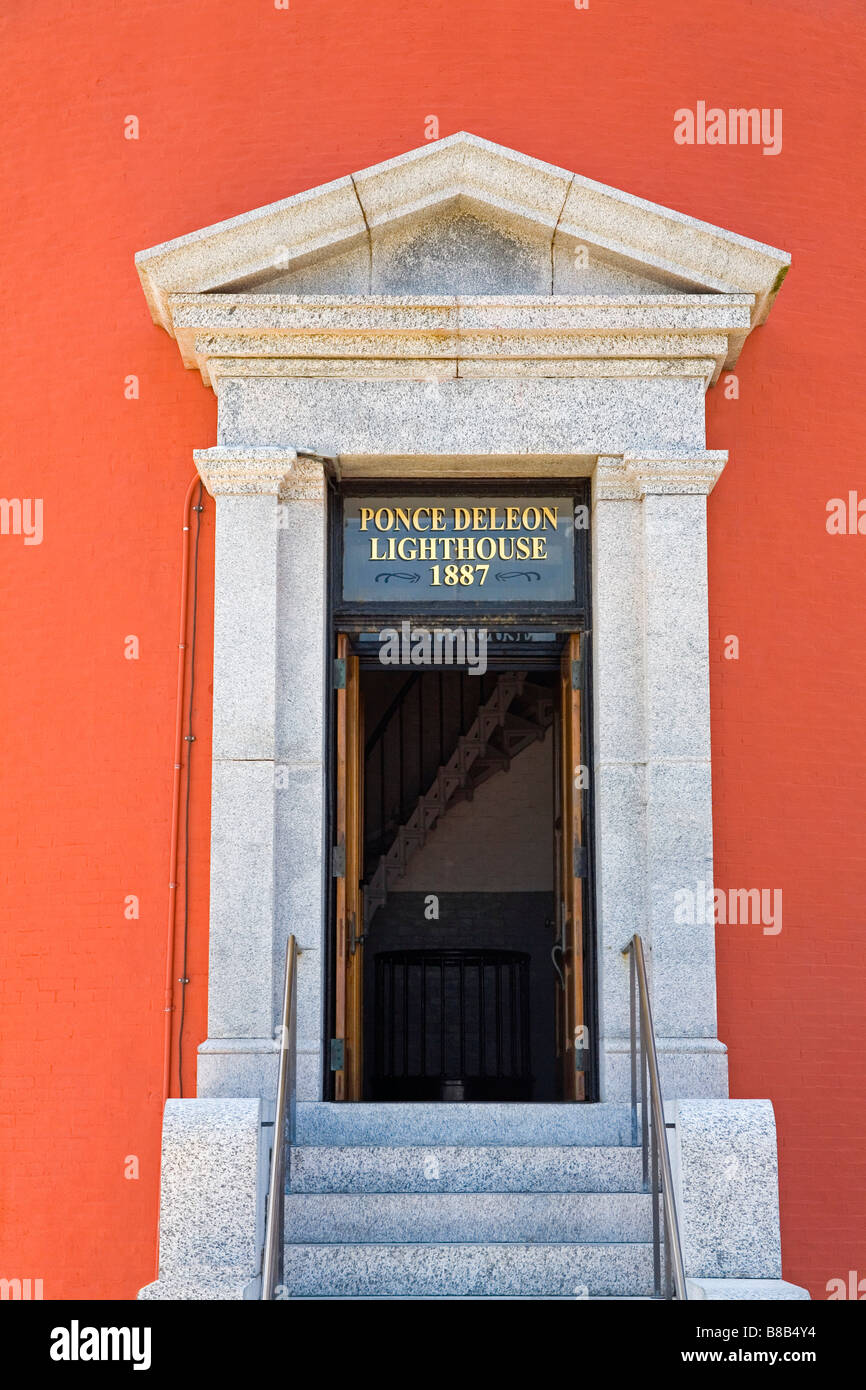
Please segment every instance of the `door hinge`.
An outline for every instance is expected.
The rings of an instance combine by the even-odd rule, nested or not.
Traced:
[[[587,877],[587,865],[588,859],[586,846],[582,844],[575,842],[573,848],[573,877],[581,879]]]
[[[366,938],[364,933],[357,934],[357,926],[355,913],[351,913],[349,920],[349,951],[351,955],[355,954],[358,946],[364,942]]]
[[[583,657],[572,660],[571,667],[571,681],[573,690],[582,690],[583,684]]]
[[[589,1051],[585,1048],[575,1048],[575,1068],[576,1072],[586,1072],[589,1067]]]
[[[341,878],[345,876],[346,870],[346,851],[345,844],[337,844],[332,847],[332,876],[336,878]]]
[[[330,1042],[330,1071],[339,1071],[344,1069],[345,1061],[345,1044],[343,1039],[332,1038]]]
[[[346,689],[346,658],[336,658],[334,661],[334,668],[333,677],[335,690],[342,690]]]

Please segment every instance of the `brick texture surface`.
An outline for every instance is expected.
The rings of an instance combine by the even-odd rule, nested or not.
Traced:
[[[608,0],[579,11],[567,0],[292,2],[287,12],[267,0],[213,0],[207,5],[32,2],[3,17],[5,159],[11,206],[2,245],[6,356],[0,415],[3,496],[44,499],[44,543],[0,535],[3,901],[0,922],[0,1277],[43,1278],[45,1297],[130,1298],[155,1272],[165,947],[181,505],[196,448],[215,442],[215,400],[149,320],[132,261],[134,251],[421,145],[431,114],[443,135],[462,128],[794,252],[794,267],[768,325],[750,339],[739,365],[739,399],[710,393],[708,446],[731,449],[731,462],[709,503],[715,835],[719,885],[783,889],[784,929],[775,937],[745,926],[719,928],[719,1009],[735,1095],[773,1098],[779,1123],[784,1274],[824,1298],[827,1279],[866,1272],[864,1107],[863,796],[866,750],[862,734],[864,537],[827,536],[825,502],[866,485],[857,394],[851,386],[862,274],[864,194],[854,166],[865,20],[859,3],[730,3],[716,13],[684,0]],[[208,764],[212,510],[204,514],[190,877],[190,983],[184,1035],[188,1091],[206,1011]],[[674,111],[696,103],[783,108],[784,150],[675,145]],[[739,660],[723,659],[725,635],[739,636]],[[124,660],[124,638],[139,636],[140,659]],[[123,398],[127,375],[139,377],[140,399]],[[124,898],[137,894],[140,918],[125,920]],[[139,117],[140,139],[123,139],[128,115]],[[139,1177],[124,1177],[128,1156],[138,1156]]]

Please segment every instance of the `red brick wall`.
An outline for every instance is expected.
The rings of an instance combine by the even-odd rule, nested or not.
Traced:
[[[4,876],[0,978],[0,1275],[43,1279],[45,1297],[129,1297],[155,1273],[164,969],[181,506],[194,448],[215,442],[215,401],[149,319],[131,260],[135,251],[421,145],[430,114],[444,135],[462,128],[793,252],[795,265],[768,325],[752,337],[739,364],[740,399],[709,396],[709,447],[730,448],[732,460],[709,502],[716,854],[719,885],[782,887],[785,915],[780,936],[745,927],[719,928],[720,1030],[730,1049],[733,1094],[773,1098],[779,1122],[785,1274],[822,1298],[827,1278],[866,1271],[864,1152],[863,790],[866,761],[861,712],[866,662],[862,625],[865,537],[828,537],[825,501],[866,483],[854,382],[855,296],[862,293],[863,195],[855,157],[865,20],[855,0],[698,6],[687,0],[515,0],[292,0],[288,12],[265,0],[33,3],[4,18],[5,148],[14,188],[0,265],[5,280],[2,495],[45,499],[42,546],[0,535]],[[205,512],[192,834],[188,1086],[205,1029],[209,692],[212,512]],[[676,146],[673,111],[696,103],[783,108],[783,153],[768,158],[756,147]],[[739,661],[721,659],[726,634],[740,637]],[[140,637],[140,660],[124,660],[124,637]],[[124,919],[124,898],[140,896],[140,920]],[[123,398],[128,374],[140,377],[140,399]],[[126,116],[139,117],[140,139],[123,139]],[[138,1155],[140,1178],[124,1178],[126,1155]]]

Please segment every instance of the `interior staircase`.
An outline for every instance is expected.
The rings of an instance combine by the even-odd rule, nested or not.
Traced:
[[[534,740],[542,739],[553,718],[553,696],[550,688],[532,683],[525,672],[509,672],[500,676],[489,698],[479,706],[471,727],[459,736],[450,757],[439,766],[426,792],[418,797],[408,817],[398,828],[390,846],[380,857],[364,889],[365,923],[368,928],[374,913],[386,902],[389,890],[404,876],[411,857],[423,844],[440,819],[459,801],[471,798],[476,788],[498,771],[507,771],[513,758]]]
[[[641,1147],[632,1147],[631,1108],[612,1104],[315,1104],[298,1105],[296,1143],[290,1151],[286,1198],[283,1296],[290,1299],[643,1299],[653,1296],[651,1196],[642,1190]]]

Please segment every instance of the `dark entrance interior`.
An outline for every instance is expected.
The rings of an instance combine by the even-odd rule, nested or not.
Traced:
[[[558,669],[501,669],[477,675],[458,670],[361,669],[360,686],[365,728],[363,822],[365,1098],[373,1100],[552,1101],[561,1098],[557,1059],[556,870]]]

